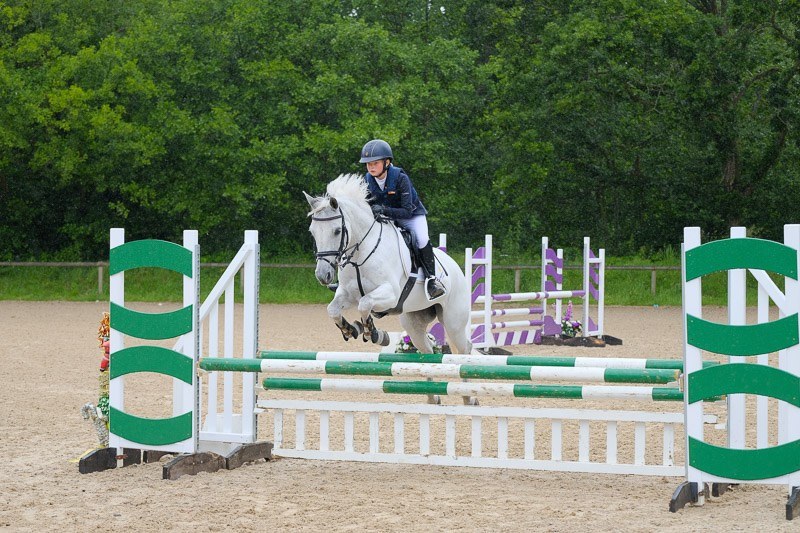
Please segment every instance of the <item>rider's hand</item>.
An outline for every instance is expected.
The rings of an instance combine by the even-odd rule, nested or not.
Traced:
[[[371,207],[373,214],[376,216],[384,215],[385,213],[385,209],[383,205],[377,204],[375,204],[371,206]]]

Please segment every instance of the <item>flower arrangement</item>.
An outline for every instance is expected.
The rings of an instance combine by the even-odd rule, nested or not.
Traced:
[[[94,424],[100,447],[107,447],[109,439],[109,372],[108,373],[110,347],[109,342],[110,330],[109,313],[105,312],[102,316],[101,322],[98,331],[98,338],[99,346],[103,351],[103,355],[100,362],[99,387],[99,396],[97,404],[87,403],[81,408],[82,417],[86,420],[90,420]]]
[[[573,311],[572,302],[569,301],[565,312],[562,318],[561,324],[562,334],[561,332],[562,337],[571,338],[578,336],[582,330],[581,322],[572,320]]]
[[[395,353],[419,353],[419,350],[415,347],[407,333],[403,331],[399,340]],[[442,353],[442,347],[438,346],[434,337],[432,334],[428,333],[427,335],[433,347],[433,353]]]

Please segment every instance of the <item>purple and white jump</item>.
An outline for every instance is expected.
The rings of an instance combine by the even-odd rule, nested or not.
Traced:
[[[584,238],[583,263],[583,281],[581,289],[563,290],[563,250],[549,248],[547,236],[542,238],[542,268],[540,291],[498,294],[492,293],[492,236],[487,234],[484,246],[473,252],[471,248],[466,249],[465,272],[471,279],[473,290],[471,299],[473,306],[483,306],[478,310],[472,310],[471,339],[475,348],[541,343],[542,336],[557,336],[561,334],[562,300],[579,300],[583,311],[582,336],[602,336],[603,326],[604,282],[605,254],[601,248],[596,256],[590,246],[590,238]],[[496,303],[531,302],[532,300],[541,304],[533,307],[505,308],[493,308]],[[533,319],[497,322],[491,318],[502,315],[515,316],[537,316]],[[593,301],[597,307],[596,322],[589,316]],[[548,300],[554,300],[552,312],[548,314]]]
[[[605,249],[600,249],[596,255],[592,250],[589,237],[584,237],[583,256],[583,262],[582,291],[573,291],[573,297],[582,299],[583,314],[582,331],[584,337],[601,337],[603,333],[604,312],[605,258]],[[562,249],[554,250],[548,246],[548,237],[542,237],[542,291],[561,291],[563,282],[563,270],[564,262]],[[555,320],[560,325],[562,317],[562,299],[567,297],[552,296],[555,300]],[[590,315],[593,300],[597,306],[597,323],[592,319]],[[546,307],[546,296],[543,302]]]

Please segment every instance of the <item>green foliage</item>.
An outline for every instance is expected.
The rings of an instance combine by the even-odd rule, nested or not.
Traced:
[[[800,220],[800,150],[796,125],[800,122],[800,11],[796,2],[648,0],[526,1],[517,0],[401,1],[134,0],[122,2],[0,0],[0,260],[27,259],[97,260],[106,257],[108,227],[126,227],[129,236],[179,240],[182,228],[198,228],[206,254],[231,252],[245,228],[261,230],[264,256],[311,253],[303,190],[319,194],[338,173],[364,171],[356,163],[359,148],[370,138],[383,137],[395,147],[396,163],[408,171],[429,209],[431,233],[447,232],[453,247],[477,246],[488,232],[507,254],[524,255],[542,234],[567,244],[587,235],[615,254],[653,254],[679,245],[682,226],[701,225],[711,239],[723,236],[731,225],[747,225],[755,235],[780,239],[783,224]]]

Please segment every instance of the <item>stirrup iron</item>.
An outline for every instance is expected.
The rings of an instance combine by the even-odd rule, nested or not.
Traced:
[[[432,276],[425,279],[425,289],[429,300],[433,300],[440,297],[444,295],[446,291],[444,289],[440,283],[435,277]]]

